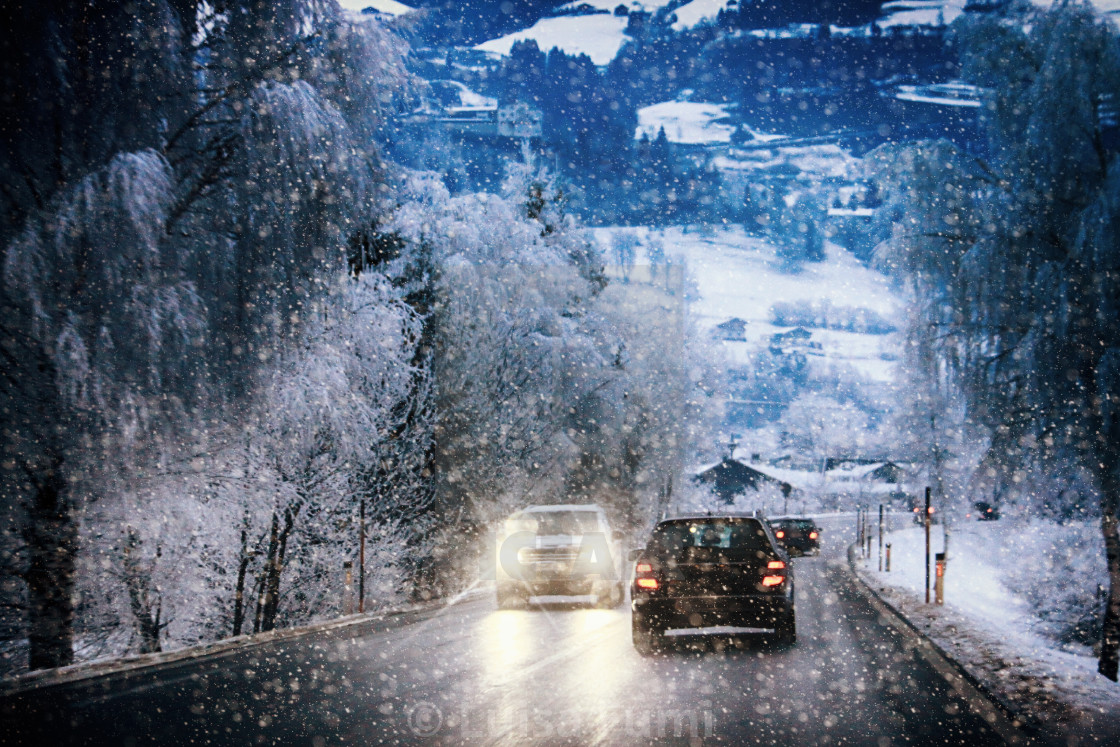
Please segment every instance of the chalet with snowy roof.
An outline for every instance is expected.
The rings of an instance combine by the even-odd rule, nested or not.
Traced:
[[[770,338],[771,344],[780,345],[796,341],[808,341],[812,336],[812,332],[800,326],[787,331],[773,334]]]
[[[905,479],[907,474],[906,469],[891,461],[876,461],[860,459],[845,460],[829,458],[826,463],[826,472],[829,480],[846,480],[851,481],[858,480],[895,485],[902,483]]]
[[[748,323],[745,320],[735,317],[716,326],[713,332],[713,336],[717,339],[727,341],[746,341],[746,328]]]
[[[748,490],[756,490],[767,485],[777,486],[782,494],[788,496],[794,487],[788,483],[774,477],[759,469],[734,459],[725,457],[720,463],[700,469],[694,478],[698,483],[711,486],[713,491],[728,504],[732,504],[736,495],[744,495]]]

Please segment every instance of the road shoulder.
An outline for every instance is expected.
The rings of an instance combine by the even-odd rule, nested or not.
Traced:
[[[0,679],[0,699],[53,687],[68,685],[99,678],[137,674],[188,664],[193,664],[282,642],[314,636],[360,636],[375,630],[386,630],[417,621],[467,599],[472,599],[488,592],[481,589],[471,589],[452,598],[436,600],[363,614],[358,614],[302,626],[239,636],[163,652],[85,662],[55,669],[35,671]]]
[[[1037,725],[981,679],[951,656],[941,645],[922,630],[879,589],[874,588],[859,571],[856,546],[852,545],[848,551],[847,569],[853,588],[868,600],[884,624],[890,625],[947,683],[963,699],[1009,744],[1031,744],[1036,742],[1039,734]]]

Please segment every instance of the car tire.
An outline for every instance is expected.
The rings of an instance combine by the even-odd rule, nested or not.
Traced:
[[[526,607],[528,602],[528,596],[523,590],[513,586],[498,585],[496,593],[497,609],[522,609]]]
[[[632,616],[632,636],[635,649],[641,656],[649,656],[663,649],[664,639],[661,631],[649,627],[646,623],[636,616]]]
[[[779,644],[788,646],[796,643],[796,619],[795,610],[791,608],[788,612],[777,620],[775,631],[775,639]]]

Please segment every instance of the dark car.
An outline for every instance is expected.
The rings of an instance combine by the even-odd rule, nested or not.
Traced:
[[[975,502],[974,507],[977,512],[977,519],[980,521],[991,521],[998,520],[1002,517],[998,506],[987,502]]]
[[[716,635],[771,631],[780,642],[792,644],[796,638],[793,571],[788,555],[774,537],[766,520],[755,516],[708,516],[665,519],[657,524],[645,548],[637,553],[632,590],[632,621],[634,646],[645,655],[663,646],[666,632],[681,631],[699,635]]]
[[[770,520],[770,524],[775,536],[779,542],[790,554],[795,556],[800,555],[819,554],[819,543],[820,529],[812,519],[800,517],[776,517]]]

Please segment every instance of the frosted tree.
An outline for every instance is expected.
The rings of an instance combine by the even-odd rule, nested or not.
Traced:
[[[371,214],[380,171],[368,137],[406,79],[400,57],[404,47],[374,21],[351,22],[339,16],[336,3],[316,1],[205,3],[152,0],[129,6],[70,2],[31,7],[4,6],[2,17],[15,34],[3,73],[7,96],[2,127],[0,238],[4,251],[0,391],[5,417],[2,483],[5,507],[4,567],[23,582],[11,602],[27,610],[31,667],[57,666],[72,661],[75,575],[83,548],[77,532],[93,500],[129,493],[172,453],[203,451],[209,439],[230,443],[229,432],[277,358],[285,359],[314,300],[329,287],[320,280],[345,266],[345,239],[354,218]],[[153,595],[134,585],[138,616],[154,619]],[[136,526],[135,548],[160,545]],[[137,550],[122,564],[138,571]],[[52,97],[23,95],[34,90],[53,90]],[[141,574],[124,572],[124,587]]]
[[[1115,681],[1120,643],[1120,423],[1116,404],[1120,391],[1120,342],[1115,333],[1118,211],[1120,196],[1115,151],[1105,146],[1107,123],[1101,112],[1120,87],[1117,32],[1088,6],[1072,3],[1010,22],[977,20],[961,28],[965,76],[989,91],[985,112],[993,157],[985,162],[942,143],[925,143],[884,159],[886,180],[899,221],[884,258],[908,274],[918,299],[915,328],[932,364],[949,375],[968,401],[968,416],[992,429],[991,446],[985,469],[1010,472],[1032,465],[1065,463],[1090,473],[1100,493],[1100,513],[1111,582],[1102,635],[1100,673]]]

